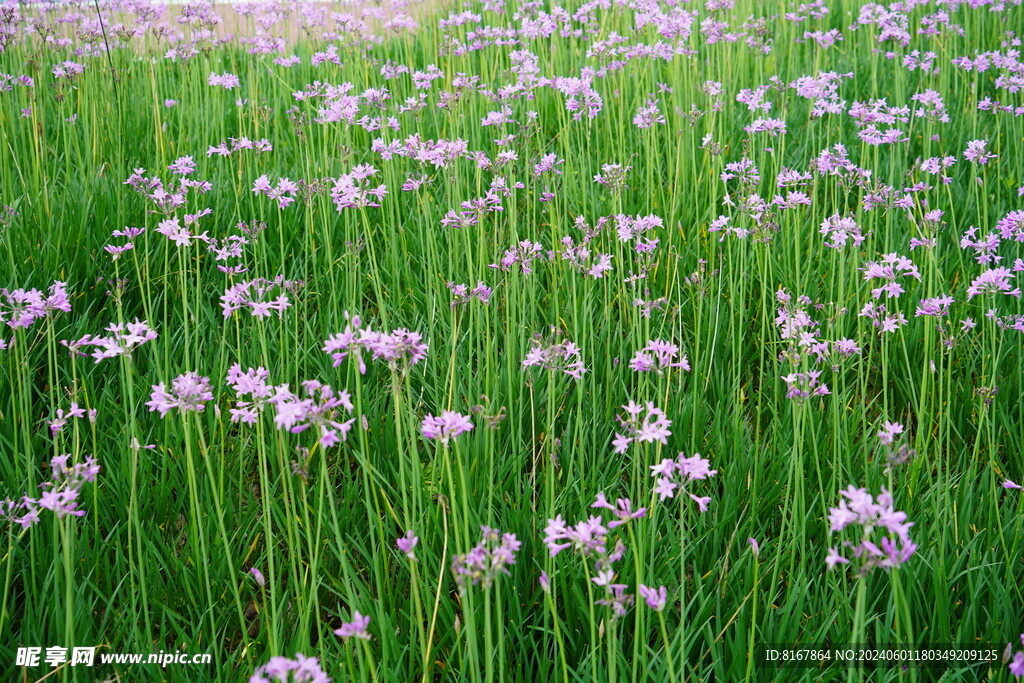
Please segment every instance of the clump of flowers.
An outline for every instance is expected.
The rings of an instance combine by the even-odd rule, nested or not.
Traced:
[[[338,367],[347,358],[351,356],[356,359],[360,374],[365,374],[367,366],[362,356],[362,352],[365,347],[363,338],[373,333],[369,328],[364,329],[361,317],[357,315],[353,316],[346,310],[344,316],[347,322],[344,331],[333,335],[326,340],[322,349],[326,353],[330,354],[334,368]]]
[[[975,296],[990,293],[1002,293],[1018,298],[1022,297],[1020,287],[1014,288],[1011,281],[1016,275],[1010,268],[999,267],[987,270],[973,280],[968,289],[968,301]]]
[[[97,413],[97,409],[91,409],[87,411],[76,403],[72,402],[66,412],[58,407],[55,417],[48,422],[49,428],[52,436],[56,436],[64,427],[69,419],[85,419],[87,416],[89,423],[94,423],[96,419]]]
[[[999,386],[980,386],[975,389],[975,393],[982,401],[983,405],[987,406],[991,406],[999,392]]]
[[[825,246],[837,250],[844,248],[851,239],[854,247],[859,247],[870,233],[864,234],[856,223],[853,217],[844,217],[839,214],[835,214],[821,223],[819,232],[826,237]]]
[[[196,180],[185,177],[180,177],[176,183],[165,184],[158,176],[145,177],[146,168],[136,168],[123,184],[128,185],[151,201],[155,206],[156,212],[168,217],[178,209],[187,205],[189,192],[194,191],[200,195],[209,192],[212,188],[211,182],[203,180]],[[177,225],[176,221],[171,224],[161,223],[157,231],[169,237],[173,227]],[[187,238],[182,234],[179,244],[183,241],[187,244]],[[186,217],[186,225],[194,221]],[[182,230],[181,226],[176,226],[178,231]],[[209,213],[209,209],[205,209],[205,213]]]
[[[660,339],[648,340],[648,345],[636,352],[629,365],[634,372],[655,372],[662,375],[667,368],[680,368],[688,373],[691,369],[686,353],[682,355],[677,361],[679,346]]]
[[[163,419],[171,409],[177,409],[183,412],[193,411],[202,412],[205,408],[205,403],[213,399],[209,378],[201,376],[194,372],[187,372],[173,379],[170,393],[164,383],[153,385],[150,399],[146,404],[151,412],[157,411]]]
[[[222,74],[211,72],[208,78],[208,84],[215,87],[219,86],[227,90],[231,90],[240,86],[240,81],[237,75],[226,72]]]
[[[77,508],[79,496],[84,484],[94,482],[101,470],[94,457],[88,455],[82,462],[69,466],[70,455],[64,454],[50,459],[50,479],[39,486],[43,492],[39,498],[32,498],[26,495],[17,501],[8,499],[0,502],[0,518],[26,529],[30,528],[40,521],[40,510],[51,510],[58,519],[68,516],[85,516],[85,511]]]
[[[912,542],[909,532],[914,523],[908,522],[906,513],[894,510],[892,495],[883,487],[877,500],[864,489],[851,486],[839,493],[842,497],[838,506],[829,510],[830,533],[838,533],[849,527],[857,527],[860,534],[854,536],[854,540],[843,540],[841,547],[848,550],[858,568],[859,575],[863,576],[870,573],[877,567],[886,570],[903,565],[916,551],[917,545]],[[834,547],[829,549],[826,564],[830,569],[839,564],[850,564],[851,560]]]
[[[238,138],[230,138],[225,141],[221,141],[217,146],[209,146],[206,152],[207,156],[219,155],[220,156],[228,156],[236,152],[244,150],[252,150],[256,155],[274,150],[272,144],[265,138],[254,141],[244,136]]]
[[[538,258],[546,255],[541,244],[524,240],[515,246],[506,250],[501,260],[497,263],[488,265],[490,268],[497,269],[507,272],[511,270],[514,265],[518,264],[523,274],[531,274],[533,270],[531,263]]]
[[[454,556],[451,568],[460,592],[464,592],[469,585],[480,585],[485,589],[489,588],[500,574],[509,574],[507,566],[515,564],[516,554],[522,545],[515,534],[507,533],[503,534],[498,530],[485,526],[481,526],[482,537],[480,543],[466,554]]]
[[[624,166],[620,164],[603,164],[601,173],[594,176],[594,182],[603,185],[613,192],[618,192],[626,188],[626,177],[632,166]]]
[[[613,255],[605,253],[596,253],[591,250],[586,241],[577,245],[571,236],[566,235],[561,241],[563,248],[559,253],[562,260],[566,261],[572,268],[588,277],[599,279],[603,278],[604,274],[613,270],[611,263]]]
[[[59,311],[67,313],[71,311],[71,306],[67,291],[65,282],[56,281],[50,286],[48,295],[37,289],[26,290],[22,289],[9,290],[5,288],[0,288],[0,322],[6,323],[10,328],[28,328],[36,321]]]
[[[549,370],[561,372],[571,377],[577,381],[581,379],[586,370],[582,361],[580,348],[571,341],[548,341],[538,334],[531,339],[531,349],[522,363],[523,368],[539,367]]]
[[[326,340],[322,349],[326,353],[330,354],[335,368],[347,358],[352,357],[356,359],[360,373],[365,374],[367,367],[362,355],[362,350],[369,350],[372,360],[384,360],[392,371],[414,365],[425,358],[430,347],[423,342],[420,334],[400,328],[388,333],[377,332],[364,325],[359,315],[351,316],[345,311],[347,322],[344,332],[333,335]]]
[[[921,299],[918,307],[915,312],[915,317],[927,316],[938,317],[945,317],[949,315],[949,307],[956,301],[952,296],[944,295],[937,297]]]
[[[875,328],[878,329],[880,335],[887,333],[893,333],[902,327],[907,324],[907,318],[901,311],[889,312],[884,304],[872,302],[867,302],[858,315],[870,319]]]
[[[178,217],[171,217],[159,222],[154,231],[162,235],[172,242],[178,247],[189,247],[194,241],[203,242],[207,241],[208,237],[207,233],[195,234],[189,229],[189,225],[193,224],[197,221],[199,216],[197,214],[191,222],[186,217],[186,222],[184,226]],[[205,208],[204,212],[207,214],[211,211]]]
[[[821,338],[821,324],[812,317],[810,310],[821,311],[831,306],[833,314],[829,319],[830,323],[848,311],[845,307],[836,308],[834,304],[815,303],[811,298],[804,295],[795,297],[783,288],[776,293],[776,298],[779,303],[775,324],[781,338],[789,343],[779,352],[779,361],[787,361],[794,366],[800,365],[803,359],[811,355],[817,364],[827,364],[833,372],[837,372],[843,360],[851,357],[861,352],[855,341],[850,339],[826,340]]]
[[[864,279],[868,281],[876,279],[884,280],[885,284],[871,290],[872,296],[876,299],[880,298],[883,293],[889,298],[898,298],[905,290],[896,280],[900,277],[913,277],[920,281],[921,276],[915,264],[909,259],[895,252],[883,255],[879,262],[870,262],[860,269],[864,271]]]
[[[615,433],[615,437],[612,443],[614,453],[623,454],[627,451],[630,444],[634,442],[641,443],[657,441],[663,445],[667,445],[667,439],[672,433],[669,429],[672,423],[664,411],[658,408],[651,402],[646,402],[643,407],[632,401],[622,407],[627,417],[616,416],[625,434]],[[640,416],[646,409],[646,414],[641,422]]]
[[[266,401],[273,404],[275,408],[274,422],[278,429],[286,429],[292,433],[300,433],[311,427],[315,427],[319,434],[318,438],[320,446],[328,448],[347,440],[347,435],[351,430],[356,418],[351,418],[343,422],[339,421],[341,410],[351,414],[354,409],[350,394],[345,390],[337,392],[329,385],[313,380],[308,380],[302,383],[306,398],[301,398],[289,391],[287,384],[277,388],[274,396]]]
[[[653,95],[648,97],[644,105],[638,108],[632,120],[633,124],[640,129],[647,129],[657,124],[666,125],[666,119],[659,109],[659,103]]]
[[[284,177],[279,178],[275,186],[272,184],[267,175],[262,175],[254,181],[252,192],[256,194],[262,194],[273,200],[278,202],[278,208],[283,210],[293,203],[299,190],[298,184],[288,178]]]
[[[615,582],[616,573],[614,566],[625,554],[626,548],[620,537],[616,538],[613,545],[609,538],[610,532],[634,519],[645,517],[647,512],[644,507],[634,511],[629,499],[618,499],[613,507],[603,493],[599,493],[590,507],[610,510],[616,519],[605,524],[601,516],[592,516],[574,526],[566,525],[561,515],[547,521],[544,541],[551,557],[555,557],[564,550],[572,548],[588,561],[593,560],[591,582],[604,589],[605,595],[596,603],[611,609],[613,620],[623,616],[634,601],[634,596],[625,592],[629,586]]]
[[[975,140],[969,141],[966,149],[963,154],[964,158],[972,163],[980,165],[985,165],[992,159],[997,158],[996,154],[987,150],[988,140]]]
[[[377,173],[377,169],[369,165],[356,165],[350,173],[341,175],[334,181],[334,185],[331,191],[331,197],[339,212],[349,208],[380,207],[380,202],[387,193],[387,188],[384,183],[372,188],[366,181]]]
[[[122,237],[127,239],[128,241],[122,245],[108,244],[104,246],[104,250],[111,255],[112,260],[117,260],[125,253],[133,249],[134,247],[133,239],[145,232],[144,228],[128,226],[121,230],[116,230],[112,232],[112,237]]]
[[[897,422],[891,422],[887,421],[883,423],[882,427],[877,434],[880,443],[884,445],[891,445],[897,436],[903,433],[904,429],[903,425]]]
[[[468,284],[457,284],[448,281],[447,286],[451,293],[453,298],[451,305],[453,309],[460,305],[465,304],[474,299],[484,305],[488,304],[493,290],[484,281],[478,281],[477,285],[474,289],[470,290]]]
[[[427,415],[421,422],[421,432],[425,438],[438,440],[446,446],[450,440],[473,429],[473,425],[468,415],[464,415],[455,411],[443,411],[440,416]]]
[[[294,660],[282,656],[272,657],[267,664],[257,667],[247,683],[330,683],[331,680],[321,668],[317,658],[305,656],[301,653],[297,653]]]
[[[666,458],[656,465],[651,466],[652,476],[656,478],[656,484],[654,490],[661,501],[675,497],[677,491],[687,494],[698,506],[700,513],[706,512],[711,501],[711,497],[699,497],[687,490],[688,485],[695,481],[704,480],[714,477],[718,471],[710,469],[710,462],[697,453],[689,457],[680,452],[675,460]]]
[[[804,294],[795,298],[784,289],[776,292],[776,298],[780,305],[775,322],[781,338],[785,340],[799,340],[800,345],[806,346],[819,334],[813,330],[819,325],[805,309],[813,304],[812,300]]]
[[[292,305],[286,292],[295,293],[303,286],[304,282],[286,280],[282,274],[272,279],[258,278],[233,285],[224,291],[220,304],[224,318],[230,318],[237,310],[248,309],[252,317],[265,318],[276,312],[279,317]]]
[[[140,346],[157,338],[157,333],[149,326],[148,321],[140,321],[136,319],[130,323],[113,323],[106,328],[107,336],[98,336],[86,335],[75,341],[62,340],[62,344],[74,353],[83,356],[88,354],[77,349],[90,346],[96,349],[90,354],[97,364],[103,360],[120,356],[130,356],[133,351]]]
[[[886,462],[883,473],[888,474],[892,469],[906,464],[912,460],[917,454],[916,450],[910,448],[908,444],[902,441],[902,437],[905,427],[897,422],[884,421],[877,435],[880,445],[884,447],[886,454]]]
[[[823,371],[817,370],[809,370],[805,372],[794,372],[781,378],[787,385],[786,399],[806,400],[812,397],[825,396],[831,393],[827,385],[819,379]]]
[[[256,368],[249,368],[243,373],[240,364],[236,363],[229,368],[226,379],[226,383],[236,394],[237,400],[236,407],[229,410],[231,422],[240,422],[246,424],[254,424],[265,406],[270,403],[270,399],[277,393],[277,387],[266,383],[270,372],[262,367]]]

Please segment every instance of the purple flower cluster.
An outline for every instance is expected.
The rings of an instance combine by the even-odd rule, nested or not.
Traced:
[[[835,214],[821,223],[819,232],[828,238],[824,246],[838,250],[843,249],[850,240],[855,248],[860,246],[871,233],[863,233],[852,217],[844,217],[839,214]]]
[[[282,274],[272,280],[258,278],[238,283],[226,289],[220,299],[223,318],[230,318],[236,311],[247,309],[254,318],[267,318],[274,312],[280,317],[286,309],[293,305],[285,292],[295,293],[303,286],[303,282],[285,280]]]
[[[201,376],[194,372],[187,372],[178,376],[173,380],[170,393],[164,383],[153,385],[150,399],[146,404],[151,412],[155,411],[159,412],[161,418],[165,417],[170,410],[177,409],[183,412],[193,411],[202,412],[205,408],[205,403],[213,399],[209,378]]]
[[[157,333],[149,326],[148,322],[136,319],[130,323],[113,323],[105,329],[109,334],[105,336],[86,335],[76,340],[62,340],[61,343],[69,349],[72,353],[83,356],[88,355],[79,349],[90,346],[96,349],[90,354],[97,364],[103,360],[120,356],[130,356],[133,351],[140,346],[157,338]]]
[[[23,496],[18,502],[7,499],[0,503],[0,517],[27,530],[40,521],[40,510],[50,510],[58,519],[68,516],[85,516],[85,511],[77,508],[81,490],[85,483],[95,482],[101,468],[93,456],[88,456],[81,462],[69,466],[70,455],[66,454],[53,457],[50,462],[50,479],[39,486],[43,493],[37,498]]]
[[[37,289],[26,290],[22,289],[0,289],[0,322],[4,323],[9,327],[26,329],[37,321],[57,312],[70,313],[71,306],[65,282],[55,281],[49,288],[48,295]]]
[[[872,321],[873,326],[879,331],[879,334],[894,333],[908,323],[907,318],[901,311],[889,312],[885,304],[878,303],[873,302],[867,302],[858,314],[860,317],[864,317]]]
[[[262,175],[255,180],[251,191],[256,194],[261,194],[278,203],[278,208],[283,210],[289,207],[294,202],[300,187],[293,181],[288,178],[282,177],[278,179],[276,185],[272,184],[267,175]]]
[[[297,652],[294,660],[281,656],[272,657],[266,664],[257,667],[249,679],[247,683],[330,683],[331,679],[321,668],[318,659],[314,657],[307,657]]]
[[[820,380],[822,370],[809,370],[805,372],[793,372],[780,378],[787,384],[786,398],[791,399],[804,400],[814,397],[826,396],[831,393],[827,385]]]
[[[884,421],[876,436],[886,455],[886,462],[882,473],[887,474],[894,469],[910,462],[918,453],[906,443],[899,443],[904,432],[904,426],[897,422]]]
[[[450,440],[473,429],[473,425],[468,415],[464,415],[454,411],[444,411],[438,416],[428,415],[422,420],[421,431],[425,438],[438,440],[446,446]]]
[[[191,179],[184,177],[178,179],[177,183],[165,184],[158,176],[145,177],[146,168],[136,168],[124,183],[149,200],[155,206],[155,210],[162,215],[169,216],[175,211],[188,205],[190,190],[201,195],[210,191],[213,187],[208,181]],[[180,232],[181,228],[176,222],[157,229],[163,234],[167,235],[176,230]],[[195,221],[186,217],[186,225]],[[210,213],[208,208],[205,212]]]
[[[345,441],[355,422],[355,417],[339,422],[341,410],[351,415],[354,408],[349,392],[343,390],[336,392],[331,386],[315,380],[308,380],[301,383],[306,398],[301,398],[290,391],[287,384],[276,387],[273,396],[265,401],[274,405],[275,409],[274,424],[280,429],[285,429],[292,433],[301,433],[313,426],[317,433],[320,446],[328,448]]]
[[[523,368],[538,367],[552,371],[561,372],[579,381],[586,372],[582,359],[580,347],[570,341],[558,341],[548,342],[535,335],[531,340],[531,349],[522,363]]]
[[[344,624],[333,632],[344,640],[352,638],[357,638],[369,641],[371,637],[367,629],[370,623],[370,617],[361,614],[357,611],[353,611],[353,620]]]
[[[87,411],[76,403],[72,402],[67,411],[58,408],[56,412],[55,417],[48,422],[49,428],[52,436],[56,436],[64,427],[69,419],[85,419],[87,416],[89,423],[95,423],[97,413],[97,409],[91,409]]]
[[[480,585],[485,589],[489,588],[500,574],[509,574],[507,566],[515,564],[516,554],[522,546],[515,534],[507,533],[503,534],[499,531],[486,526],[481,526],[482,537],[480,543],[466,554],[453,556],[451,569],[460,591],[465,591],[469,585]]]
[[[896,280],[900,277],[912,277],[920,280],[921,276],[916,266],[911,260],[896,253],[884,254],[880,262],[870,262],[860,269],[864,271],[864,279],[868,281],[876,279],[884,280],[885,284],[871,290],[872,296],[876,299],[880,298],[883,293],[889,298],[898,298],[905,290]]]
[[[1017,298],[1021,298],[1021,291],[1019,287],[1014,288],[1011,281],[1015,276],[1015,272],[1009,268],[999,267],[987,270],[972,281],[967,291],[969,300],[976,296],[991,293],[1003,293]]]
[[[333,335],[326,340],[322,349],[326,353],[330,354],[334,367],[338,366],[347,358],[351,356],[355,358],[361,374],[365,374],[367,367],[362,356],[362,350],[370,351],[371,360],[384,360],[393,371],[405,366],[411,366],[426,358],[429,347],[419,334],[400,328],[388,333],[377,332],[363,325],[360,316],[350,316],[346,311],[345,316],[348,322],[344,331]]]
[[[397,548],[410,560],[416,561],[415,549],[419,542],[419,539],[412,530],[408,530],[404,536],[398,538],[395,543]]]
[[[211,72],[208,78],[208,84],[211,86],[218,86],[228,90],[240,87],[240,81],[237,75],[231,74],[226,72],[222,74]]]
[[[460,305],[465,304],[474,299],[484,305],[488,305],[493,290],[483,281],[478,281],[477,285],[474,289],[470,290],[468,284],[457,284],[448,281],[447,286],[451,293],[453,298],[451,305],[453,309]]]
[[[610,532],[634,519],[645,517],[647,512],[644,507],[634,511],[629,499],[618,499],[613,507],[603,493],[599,493],[590,507],[609,510],[616,519],[605,524],[603,518],[595,515],[573,526],[566,525],[560,514],[549,521],[545,529],[544,541],[551,557],[555,557],[564,550],[572,548],[587,560],[593,560],[592,583],[603,588],[606,594],[596,602],[611,609],[613,620],[623,616],[634,601],[634,596],[625,592],[629,585],[615,583],[616,572],[614,566],[625,554],[626,548],[620,537],[616,539],[612,546],[609,537]]]
[[[116,230],[112,232],[112,237],[122,237],[128,240],[126,243],[120,245],[112,244],[108,244],[104,246],[104,250],[111,255],[112,259],[116,261],[125,253],[134,248],[134,238],[139,236],[145,233],[145,229],[128,226],[121,230]]]
[[[552,258],[550,254],[545,252],[541,244],[523,240],[515,246],[505,251],[501,260],[495,264],[490,264],[490,268],[506,271],[510,271],[514,265],[518,264],[522,274],[531,274],[533,270],[530,264],[539,257]]]
[[[850,550],[862,577],[877,568],[888,570],[903,564],[917,551],[917,545],[912,542],[909,532],[914,523],[908,522],[906,513],[894,510],[892,495],[883,487],[877,500],[863,488],[858,489],[851,486],[840,492],[842,497],[838,506],[829,510],[830,533],[838,533],[851,526],[859,527],[860,535],[853,540],[843,540],[842,547]],[[851,560],[834,547],[829,549],[826,564],[830,569],[839,564],[850,564]]]
[[[243,136],[238,138],[231,138],[207,149],[206,156],[230,156],[231,154],[245,150],[252,150],[256,155],[274,150],[272,144],[265,138],[254,141]]]
[[[679,368],[688,372],[692,369],[685,353],[676,361],[680,347],[670,342],[658,339],[648,341],[647,345],[636,353],[629,363],[629,367],[636,372],[649,372],[653,371],[662,375],[667,368]]]
[[[334,181],[334,185],[331,191],[331,197],[339,212],[349,208],[380,207],[380,202],[387,193],[387,187],[383,184],[373,187],[366,182],[377,173],[377,169],[369,165],[360,165],[353,168],[350,173],[341,175]]]
[[[675,460],[666,458],[656,465],[651,466],[652,476],[656,478],[656,484],[654,491],[662,502],[668,498],[674,498],[677,491],[687,494],[698,506],[699,511],[703,513],[707,511],[711,497],[699,497],[688,491],[687,487],[691,482],[711,478],[717,474],[717,470],[710,469],[710,462],[697,453],[689,457],[680,452]]]
[[[622,407],[627,417],[616,416],[619,423],[625,434],[616,433],[612,444],[615,454],[624,454],[632,442],[643,443],[657,441],[663,445],[667,445],[667,439],[672,433],[669,429],[672,423],[665,412],[655,406],[652,402],[647,402],[643,407],[632,401]],[[639,416],[646,411],[642,422]]]

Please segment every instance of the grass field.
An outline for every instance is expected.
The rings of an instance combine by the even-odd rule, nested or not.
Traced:
[[[1021,274],[1024,269],[1024,9],[1017,0],[759,2],[755,0],[428,3],[151,5],[146,0],[42,5],[0,2],[0,484],[1,669],[4,681],[475,681],[1008,680],[1024,673],[1024,458]],[[856,645],[942,655],[939,666],[887,661],[849,666],[836,655]],[[800,667],[768,657],[800,646]],[[169,655],[162,666],[123,655]]]

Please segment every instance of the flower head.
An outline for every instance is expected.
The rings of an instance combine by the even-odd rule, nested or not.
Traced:
[[[419,541],[418,537],[414,534],[412,530],[408,530],[404,537],[399,537],[396,541],[396,546],[409,560],[416,560],[415,553],[414,551]]]
[[[482,538],[479,544],[465,554],[454,556],[451,568],[460,591],[465,591],[469,585],[481,585],[484,589],[489,588],[500,574],[509,574],[507,566],[515,564],[516,554],[522,546],[515,534],[507,533],[503,534],[496,529],[481,525]]]
[[[281,656],[272,657],[266,664],[257,667],[247,683],[330,683],[331,680],[321,668],[317,659],[313,657],[307,657],[297,652],[294,660]]]
[[[153,385],[150,399],[146,404],[151,412],[158,411],[162,419],[169,411],[176,408],[183,412],[193,411],[202,412],[205,408],[205,403],[213,399],[209,378],[203,377],[194,372],[187,372],[175,378],[172,382],[171,389],[168,393],[165,383]]]
[[[641,597],[643,597],[648,607],[656,612],[660,612],[665,608],[667,600],[667,590],[665,586],[661,586],[657,589],[651,588],[639,583],[638,590]]]
[[[443,411],[440,416],[427,415],[423,420],[421,426],[421,432],[425,438],[439,440],[443,444],[447,445],[450,440],[473,429],[473,425],[468,416],[454,411]]]
[[[912,542],[909,532],[914,523],[908,522],[906,513],[894,510],[892,495],[883,487],[877,500],[864,489],[851,486],[840,492],[842,497],[839,506],[829,510],[830,532],[837,533],[849,527],[859,527],[860,536],[843,542],[842,547],[848,549],[859,566],[859,572],[862,576],[879,567],[886,570],[903,565],[916,551],[917,545]],[[831,568],[837,565],[851,563],[850,559],[832,547],[825,562]]]
[[[343,623],[341,627],[335,630],[334,633],[344,639],[357,638],[369,641],[371,637],[367,629],[370,623],[370,617],[361,614],[357,611],[353,611],[353,619],[351,622]]]

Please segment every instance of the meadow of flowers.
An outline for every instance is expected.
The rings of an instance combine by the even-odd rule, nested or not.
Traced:
[[[1024,8],[1019,0],[777,1],[747,0],[523,0],[152,4],[146,0],[35,4],[0,0],[0,578],[0,668],[6,680],[330,681],[893,680],[1004,680],[1024,675],[1024,419],[1024,306]],[[999,658],[932,668],[765,668],[758,649],[772,643],[995,646]],[[19,667],[15,649],[96,647],[98,652],[210,652],[210,666],[77,665],[56,657]]]

